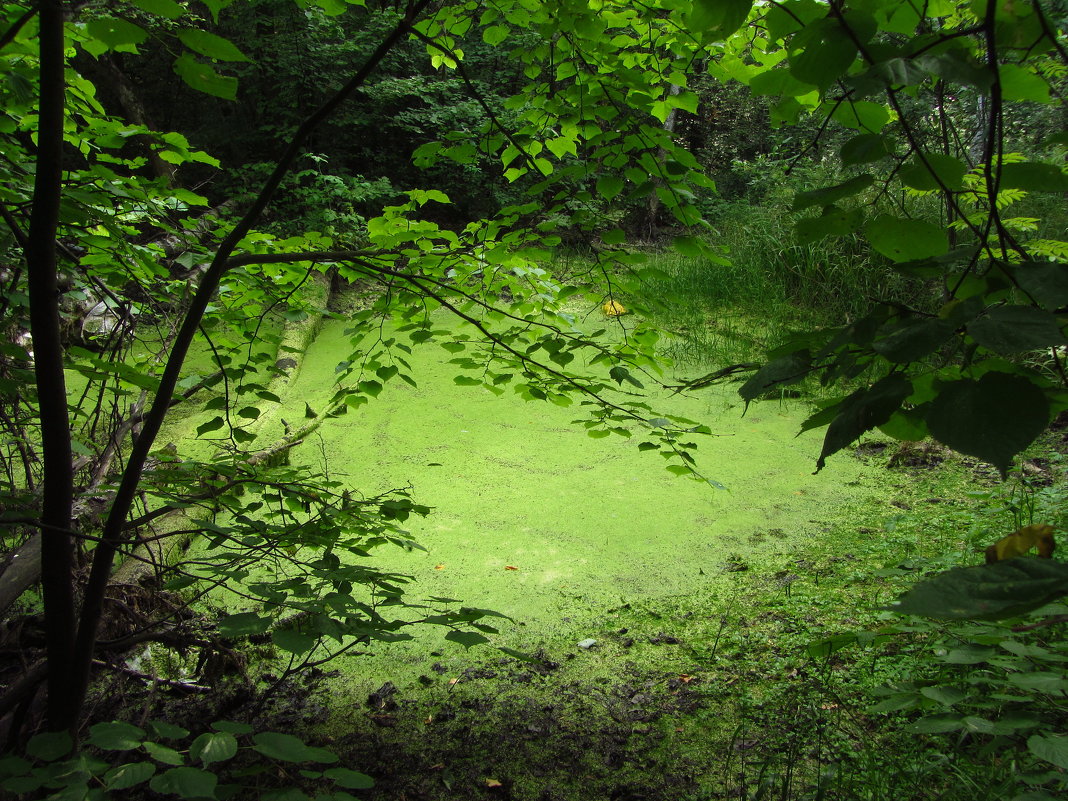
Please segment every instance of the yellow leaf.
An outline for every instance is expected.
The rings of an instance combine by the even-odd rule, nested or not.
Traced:
[[[1005,537],[985,550],[987,564],[1009,559],[1026,554],[1033,548],[1037,548],[1038,557],[1050,559],[1055,548],[1055,542],[1053,536],[1054,527],[1047,524],[1033,524],[1021,528]]]
[[[620,303],[614,300],[608,300],[602,306],[602,312],[607,316],[612,317],[621,316],[627,313],[627,309]]]

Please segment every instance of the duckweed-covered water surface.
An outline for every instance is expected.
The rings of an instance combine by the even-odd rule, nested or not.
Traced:
[[[479,386],[457,386],[450,355],[433,343],[416,348],[409,359],[417,387],[391,380],[377,398],[322,427],[293,457],[368,495],[408,486],[415,500],[434,509],[426,519],[409,519],[409,530],[426,551],[378,550],[373,558],[384,566],[416,577],[409,595],[457,598],[467,605],[495,609],[524,625],[504,625],[500,644],[534,649],[545,636],[580,636],[588,619],[606,606],[702,591],[715,595],[726,571],[780,564],[800,550],[818,548],[825,526],[852,506],[883,503],[879,477],[849,455],[833,459],[827,474],[813,475],[819,434],[796,435],[807,410],[803,403],[754,404],[746,414],[732,387],[717,387],[689,395],[654,392],[648,400],[659,412],[684,416],[710,425],[713,435],[702,437],[696,454],[699,469],[724,488],[672,475],[657,452],[639,452],[640,436],[593,439],[574,421],[582,412],[544,402],[526,402],[511,391],[498,396]],[[350,351],[344,322],[328,322],[307,352],[280,417],[300,418],[305,406],[323,410],[336,385],[336,366]],[[413,646],[380,646],[382,652],[428,647],[422,638]]]

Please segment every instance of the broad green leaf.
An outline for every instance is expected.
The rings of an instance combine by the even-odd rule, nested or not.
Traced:
[[[1035,671],[1023,673],[1015,673],[1008,676],[1009,683],[1026,690],[1031,690],[1048,693],[1060,693],[1068,690],[1068,678],[1064,672],[1044,671]],[[1062,592],[1067,590],[1062,585]]]
[[[961,191],[964,187],[964,176],[967,168],[964,163],[953,157],[936,153],[924,153],[922,160],[918,155],[907,165],[901,169],[899,176],[904,184],[915,189],[926,191],[940,190],[944,188],[953,191]]]
[[[1049,404],[1042,390],[1024,377],[1001,372],[988,372],[978,380],[965,379],[936,385],[939,394],[930,404],[926,418],[931,435],[944,444],[958,451],[987,461],[1005,474],[1014,456],[1028,446],[1046,427],[1049,417]]]
[[[835,19],[828,17],[808,25],[792,39],[790,50],[790,70],[798,80],[825,89],[846,72],[855,59],[857,48],[853,38]]]
[[[155,776],[151,779],[149,786],[158,793],[176,795],[186,798],[214,798],[218,779],[214,774],[198,768],[188,767],[175,767]]]
[[[281,649],[287,652],[300,655],[307,653],[314,649],[318,641],[317,637],[291,629],[280,629],[272,632],[272,641]]]
[[[875,134],[862,134],[852,138],[843,144],[840,151],[840,155],[843,165],[848,166],[878,161],[888,155],[889,151],[886,141],[882,136]]]
[[[864,433],[886,422],[912,392],[912,385],[903,375],[895,373],[880,380],[867,389],[859,390],[846,398],[839,407],[837,415],[828,427],[816,468],[818,473],[825,466],[826,458],[854,442]]]
[[[33,736],[28,742],[25,749],[27,755],[48,762],[53,762],[70,753],[73,747],[73,742],[69,733],[65,732],[47,732]]]
[[[673,239],[673,246],[682,255],[692,258],[700,258],[704,253],[704,248],[703,243],[699,237],[689,236],[678,236]]]
[[[1004,64],[999,66],[1000,83],[1004,100],[1010,102],[1029,101],[1041,103],[1051,103],[1050,86],[1046,79],[1026,67],[1014,64]]]
[[[1028,191],[1049,192],[1068,192],[1068,176],[1058,166],[1039,162],[1023,162],[1002,165],[1000,174],[1001,178],[1000,186],[1004,189],[1020,189]]]
[[[933,686],[920,688],[921,695],[945,706],[953,706],[968,697],[968,693],[956,687],[948,686]]]
[[[461,644],[466,650],[473,646],[483,644],[490,642],[489,638],[476,632],[466,631],[458,631],[454,630],[449,632],[445,635],[445,639],[454,642]]]
[[[909,727],[911,731],[930,734],[945,733],[956,731],[964,728],[964,716],[956,713],[945,713],[923,717]]]
[[[218,626],[219,631],[222,636],[231,637],[260,634],[266,632],[271,622],[271,617],[262,617],[254,612],[244,612],[226,616],[219,621]]]
[[[1068,770],[1068,736],[1054,734],[1045,736],[1041,735],[1035,735],[1029,738],[1027,742],[1028,750],[1036,756],[1062,769]]]
[[[890,607],[897,612],[941,619],[996,619],[1017,616],[1042,606],[1068,593],[1068,565],[1053,560],[1023,557],[986,565],[956,568],[920,582]]]
[[[945,53],[935,54],[928,53],[915,58],[916,63],[922,68],[949,83],[963,84],[986,91],[993,84],[994,74],[991,69],[977,61],[968,53],[956,50],[951,50]]]
[[[152,742],[145,742],[142,746],[147,754],[157,761],[169,765],[183,765],[185,760],[183,754],[175,749]]]
[[[143,729],[124,722],[96,723],[90,730],[90,734],[86,741],[90,744],[105,750],[130,750],[138,748],[145,739],[146,733]]]
[[[907,442],[918,442],[926,439],[929,435],[921,409],[906,409],[902,408],[893,413],[888,421],[877,427],[881,432],[897,440]]]
[[[763,395],[774,388],[791,384],[801,380],[809,373],[811,365],[811,354],[806,348],[770,361],[762,367],[738,390],[739,394],[747,403]]]
[[[180,41],[188,48],[200,54],[215,60],[234,62],[246,62],[250,61],[232,42],[218,35],[199,29],[187,29],[179,31],[177,35]]]
[[[174,71],[192,88],[203,93],[229,100],[235,100],[238,82],[236,78],[221,75],[210,65],[201,62],[188,53],[184,53],[174,61]]]
[[[618,176],[606,175],[598,178],[596,184],[596,192],[607,200],[612,200],[622,192],[624,185],[624,179]]]
[[[197,427],[197,435],[200,436],[222,428],[226,424],[222,416],[217,416],[214,418],[204,423]]]
[[[182,739],[188,736],[190,733],[187,729],[162,721],[153,720],[148,725],[150,730],[158,737],[173,740]]]
[[[133,5],[151,14],[164,17],[172,20],[180,18],[186,11],[182,6],[173,0],[129,0]]]
[[[753,4],[753,0],[693,0],[692,8],[685,21],[689,29],[696,34],[704,34],[705,40],[721,40],[738,29],[745,21]]]
[[[837,104],[832,111],[832,119],[845,127],[856,130],[876,134],[883,130],[891,118],[889,110],[881,104],[865,100],[855,101]]]
[[[860,227],[863,221],[863,213],[858,209],[843,209],[833,205],[824,208],[820,217],[803,219],[795,223],[795,231],[799,242],[806,244],[818,241],[828,236],[845,236],[852,233]]]
[[[799,80],[788,70],[784,68],[776,68],[756,74],[749,82],[750,89],[756,95],[795,97],[800,97],[814,91],[815,87],[811,84],[805,83]]]
[[[1034,301],[1044,309],[1053,310],[1068,305],[1068,264],[1049,262],[1027,262],[1014,267],[1013,274],[1022,289],[1029,294]]]
[[[482,37],[484,42],[492,47],[499,45],[507,39],[510,34],[510,30],[507,26],[499,25],[494,25],[488,27],[483,30]]]
[[[374,781],[371,777],[359,772],[345,768],[338,767],[329,769],[323,772],[323,776],[334,781],[339,786],[349,789],[368,789],[374,786]]]
[[[898,218],[887,215],[881,215],[866,226],[865,234],[875,250],[896,262],[913,261],[946,254],[949,250],[949,239],[945,230],[933,224],[920,220]]]
[[[914,318],[880,330],[872,346],[875,351],[892,362],[903,363],[917,361],[933,352],[953,335],[956,326],[939,318]]]
[[[638,379],[634,377],[626,367],[620,366],[616,366],[610,369],[610,377],[621,385],[624,381],[638,388],[643,388],[642,384]]]
[[[967,331],[980,345],[1000,354],[1009,355],[1021,352],[1068,344],[1057,317],[1051,312],[1029,306],[1003,306],[989,309],[985,315],[968,324]]]
[[[112,768],[104,774],[104,782],[107,789],[111,791],[128,789],[149,779],[156,771],[155,765],[145,762],[129,763]]]
[[[263,732],[253,736],[253,749],[270,758],[290,762],[310,762],[329,763],[337,761],[337,756],[324,749],[309,747],[299,738],[289,734],[270,732]]]
[[[247,406],[237,410],[237,415],[248,420],[256,420],[260,415],[260,411],[257,407],[251,406]]]
[[[88,34],[103,43],[109,49],[121,52],[137,52],[136,45],[145,41],[148,37],[148,33],[142,28],[126,20],[110,17],[103,17],[91,21],[86,24],[86,30]]]
[[[236,755],[238,748],[237,740],[232,734],[225,732],[206,732],[195,739],[190,746],[189,753],[191,758],[206,766],[214,762],[220,762],[228,760]]]
[[[836,185],[799,193],[794,197],[793,208],[796,212],[816,205],[827,206],[834,204],[843,199],[855,195],[871,186],[874,180],[870,174],[862,174]]]

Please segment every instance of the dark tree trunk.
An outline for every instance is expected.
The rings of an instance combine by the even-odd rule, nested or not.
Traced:
[[[46,626],[48,665],[48,726],[52,731],[70,728],[77,716],[69,670],[74,662],[73,539],[71,529],[73,494],[72,454],[63,364],[57,272],[56,241],[61,193],[63,131],[65,111],[65,68],[62,0],[39,0],[40,93],[38,143],[33,201],[25,254],[27,268],[31,326],[35,355],[35,371],[40,415],[43,473],[40,523],[42,538],[42,589]]]

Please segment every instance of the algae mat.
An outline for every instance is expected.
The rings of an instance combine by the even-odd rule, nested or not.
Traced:
[[[661,456],[635,447],[642,436],[593,439],[571,421],[583,415],[577,404],[565,409],[546,402],[526,402],[510,390],[498,397],[482,387],[456,386],[452,355],[433,343],[416,347],[409,360],[417,387],[393,379],[377,398],[328,424],[293,457],[368,495],[409,486],[416,501],[434,508],[429,518],[408,520],[408,528],[427,552],[383,548],[373,557],[382,567],[413,575],[409,599],[443,596],[507,614],[523,625],[504,630],[499,644],[532,649],[554,635],[576,637],[608,607],[638,600],[716,592],[726,567],[784,568],[800,552],[821,548],[820,536],[832,519],[857,504],[884,508],[877,475],[846,454],[832,459],[823,474],[813,475],[820,434],[795,436],[807,411],[803,404],[757,403],[745,414],[732,388],[716,388],[688,398],[664,392],[648,401],[658,410],[709,424],[715,435],[699,437],[698,468],[727,487],[723,490],[669,473]],[[335,388],[337,363],[351,352],[342,322],[329,322],[308,350],[300,373],[291,386],[283,415],[302,413],[304,401],[321,410]],[[376,651],[403,654],[404,644],[376,646]],[[440,640],[445,631],[435,630],[425,635]]]

